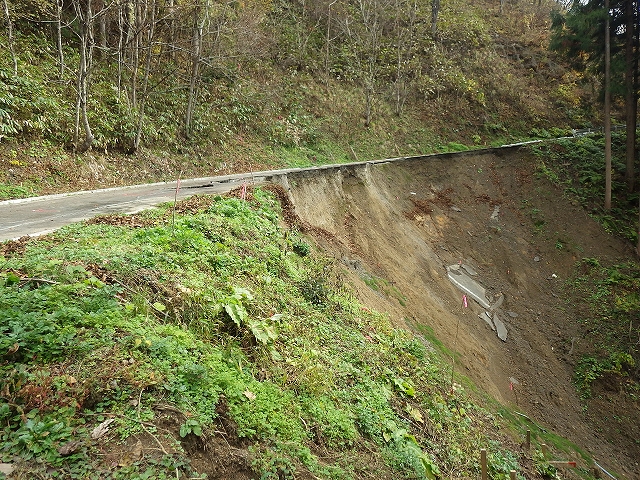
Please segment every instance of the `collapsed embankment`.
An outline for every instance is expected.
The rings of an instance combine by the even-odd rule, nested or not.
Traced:
[[[523,149],[504,149],[408,159],[403,161],[342,167],[318,176],[312,172],[293,173],[281,178],[295,206],[296,213],[304,222],[325,233],[317,241],[341,262],[345,277],[365,303],[388,314],[396,324],[439,339],[447,350],[456,351],[456,369],[502,404],[510,404],[536,422],[550,428],[588,450],[599,461],[634,479],[640,449],[634,441],[639,425],[627,425],[626,430],[606,419],[615,412],[587,410],[586,414],[572,384],[573,367],[590,340],[581,329],[575,312],[563,294],[563,285],[572,275],[577,261],[588,256],[610,261],[628,258],[629,246],[605,233],[581,208],[563,197],[561,191],[536,171],[536,160]],[[500,340],[481,316],[486,309],[473,301],[464,309],[461,292],[448,280],[446,266],[465,264],[486,291],[489,304],[501,299],[501,316],[509,333],[506,341]]]

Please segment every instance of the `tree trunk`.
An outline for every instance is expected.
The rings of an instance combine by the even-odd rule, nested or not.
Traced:
[[[636,99],[637,95],[635,90],[634,39],[635,26],[634,15],[634,1],[630,0],[625,2],[626,10],[625,59],[626,63],[625,78],[625,97],[626,119],[626,165],[625,178],[628,192],[633,192],[634,188],[635,178],[634,168],[636,152],[635,141],[636,143],[636,125],[637,103]]]
[[[18,68],[17,57],[15,51],[14,39],[13,34],[13,26],[10,15],[8,0],[4,0],[4,13],[7,26],[7,33],[9,48],[11,54],[13,65],[13,70],[14,76],[18,76]]]
[[[118,8],[118,40],[117,55],[118,59],[117,88],[119,101],[122,97],[123,73],[124,62],[126,57],[124,50],[125,46],[124,30],[125,22],[125,14],[126,10],[121,3]]]
[[[604,87],[605,103],[604,121],[605,139],[605,198],[604,207],[606,211],[611,209],[612,180],[611,149],[611,105],[610,82],[610,66],[611,62],[610,53],[610,17],[609,0],[605,0],[606,21],[605,22],[605,83]]]
[[[636,253],[639,257],[640,255],[640,197],[639,195],[638,204],[638,210],[639,214],[638,221],[638,226],[637,230],[638,236],[638,240],[636,248]]]
[[[56,18],[57,40],[57,46],[59,61],[59,78],[62,82],[64,75],[65,65],[65,61],[62,40],[62,20],[63,0],[56,0]]]
[[[199,72],[201,57],[201,50],[203,33],[205,18],[204,14],[200,19],[200,9],[197,5],[194,11],[194,19],[193,24],[194,26],[192,44],[192,61],[189,88],[189,93],[184,128],[185,136],[188,137],[191,135],[191,130],[199,80]],[[204,7],[207,9],[208,5]]]
[[[437,29],[437,22],[440,6],[440,0],[432,0],[432,5],[431,26],[431,30],[432,38],[436,39]]]
[[[100,45],[99,54],[100,58],[107,58],[107,44],[108,46],[107,37],[107,15],[104,14],[99,16],[99,23]]]
[[[337,2],[337,0],[333,0],[328,6],[327,30],[326,33],[325,56],[325,79],[327,87],[328,87],[329,78],[330,74],[330,53],[331,31],[331,9],[333,5]]]
[[[137,36],[136,28],[137,8],[137,4],[136,0],[126,0],[125,7],[125,22],[126,34],[124,44],[125,51],[129,54],[124,56],[124,61],[129,63],[131,71],[131,78],[130,95],[129,99],[131,107],[135,108],[137,102],[136,95],[136,78],[137,56],[138,52],[136,42]]]
[[[167,19],[169,35],[169,57],[172,62],[177,62],[177,52],[178,50],[176,46],[176,11],[175,0],[168,0],[168,12]]]
[[[402,2],[396,0],[395,24],[396,32],[396,78],[394,83],[395,91],[395,113],[398,117],[402,114],[406,101],[408,95],[411,71],[410,65],[408,64],[414,51],[415,31],[415,26],[417,15],[417,2],[414,0],[410,2]],[[401,16],[406,13],[406,17]]]
[[[94,39],[93,34],[93,16],[91,0],[87,0],[84,9],[79,0],[74,0],[74,6],[79,20],[80,36],[80,55],[77,79],[76,119],[74,137],[74,149],[81,153],[87,151],[93,143],[94,139],[88,118],[87,109],[89,96],[90,72],[93,54]],[[84,140],[80,144],[80,129],[81,125],[84,132]]]
[[[142,20],[140,0],[135,0],[133,7],[133,32],[131,48],[132,59],[131,64],[131,105],[133,109],[137,109],[138,100],[137,96],[138,88],[137,84],[138,80],[138,73],[140,62],[140,36],[142,29]]]
[[[137,151],[140,145],[145,113],[145,108],[148,92],[148,84],[151,67],[151,60],[153,53],[153,44],[155,35],[156,19],[156,1],[153,0],[151,6],[151,15],[147,30],[147,39],[145,64],[145,68],[143,80],[142,94],[138,110],[138,119],[135,138],[133,144],[133,152]]]

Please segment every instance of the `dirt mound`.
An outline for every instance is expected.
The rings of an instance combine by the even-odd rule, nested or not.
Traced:
[[[634,478],[640,447],[614,423],[607,422],[603,404],[585,413],[572,383],[573,368],[579,357],[577,345],[589,342],[580,329],[576,311],[564,299],[563,283],[570,278],[577,260],[595,256],[606,262],[630,258],[631,247],[607,234],[580,208],[563,197],[561,192],[536,171],[536,160],[520,149],[506,149],[501,152],[480,152],[353,167],[347,165],[321,177],[304,172],[289,175],[285,185],[295,206],[296,215],[304,222],[328,233],[317,240],[342,263],[347,276],[364,303],[389,314],[396,324],[421,332],[430,331],[450,349],[458,352],[456,368],[503,404],[508,404],[588,450],[603,465]],[[509,336],[504,343],[480,316],[486,309],[473,301],[464,309],[461,292],[447,278],[446,266],[464,264],[475,271],[490,300],[505,296],[501,309]],[[633,418],[634,407],[617,397],[615,413]]]

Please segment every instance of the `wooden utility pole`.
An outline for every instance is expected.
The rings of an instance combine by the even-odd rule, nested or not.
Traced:
[[[604,101],[605,105],[604,119],[605,139],[605,161],[606,167],[605,178],[605,210],[611,210],[612,173],[611,150],[611,107],[610,84],[610,65],[611,61],[610,54],[610,15],[609,0],[605,0],[605,13],[606,17],[605,26],[605,92],[604,90],[605,97]]]

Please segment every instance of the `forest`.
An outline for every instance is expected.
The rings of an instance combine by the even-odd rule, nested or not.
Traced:
[[[4,1],[4,49],[0,74],[5,85],[0,104],[0,131],[5,139],[43,138],[79,153],[91,148],[133,154],[143,147],[168,146],[175,150],[185,145],[220,145],[237,142],[239,137],[260,137],[271,146],[316,146],[322,140],[357,143],[358,132],[391,125],[402,133],[402,118],[411,118],[412,135],[417,122],[443,140],[469,145],[487,143],[499,136],[530,136],[535,129],[582,127],[598,123],[587,100],[592,83],[560,65],[545,47],[551,11],[561,6],[555,2],[448,2],[408,0],[308,1],[94,1]],[[430,116],[447,118],[451,126],[430,126]],[[399,137],[395,143],[406,149],[411,141]],[[459,130],[477,131],[463,138],[454,134]],[[541,105],[543,97],[557,105]],[[525,75],[514,74],[514,65]]]

